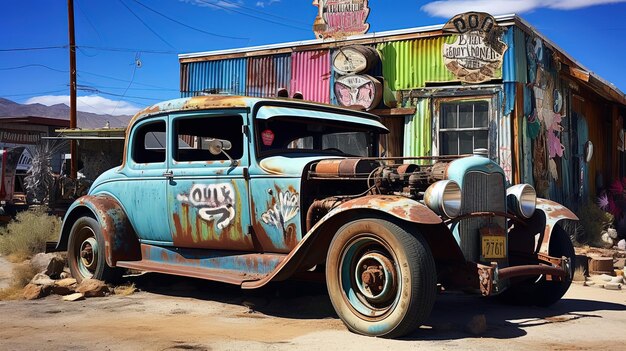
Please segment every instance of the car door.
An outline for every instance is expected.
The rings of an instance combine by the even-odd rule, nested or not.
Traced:
[[[166,143],[167,117],[157,117],[136,123],[129,137],[129,142],[125,167],[123,171],[127,177],[125,181],[116,183],[114,196],[118,198],[120,203],[124,205],[125,210],[140,240],[146,243],[160,245],[172,245],[172,238],[167,217],[166,186],[166,178],[164,173],[167,169],[166,150]]]
[[[244,127],[248,124],[248,116],[246,111],[227,110],[226,111],[171,115],[172,136],[170,140],[170,159],[167,189],[168,217],[175,247],[254,251],[254,246],[250,233],[250,207],[247,174],[249,161],[248,140]],[[224,150],[220,152],[211,149],[217,142],[225,144]]]

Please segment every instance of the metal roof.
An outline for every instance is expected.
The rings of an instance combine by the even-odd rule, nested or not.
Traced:
[[[423,33],[437,31],[442,29],[445,24],[417,27],[406,29],[376,32],[359,35],[350,36],[344,39],[317,39],[274,44],[213,51],[179,54],[179,59],[197,58],[207,56],[225,55],[232,54],[237,54],[249,52],[273,50],[306,46],[346,42],[357,40],[382,38],[402,35]],[[494,16],[499,25],[512,25],[517,16],[514,14],[507,14],[509,15]]]

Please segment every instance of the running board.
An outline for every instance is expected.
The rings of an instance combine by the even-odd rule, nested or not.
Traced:
[[[219,250],[193,249],[184,249],[141,244],[142,260],[138,261],[118,261],[116,266],[125,268],[204,279],[237,285],[241,285],[247,281],[255,281],[263,279],[275,270],[287,255],[283,254],[251,253],[234,252]]]

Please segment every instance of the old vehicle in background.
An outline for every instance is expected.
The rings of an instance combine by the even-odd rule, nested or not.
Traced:
[[[66,214],[56,250],[67,250],[71,272],[79,281],[86,278],[113,279],[125,268],[195,277],[239,285],[244,289],[259,288],[273,281],[281,281],[303,272],[323,270],[333,307],[350,330],[366,335],[396,337],[410,333],[428,318],[439,287],[472,291],[522,304],[549,305],[559,300],[571,284],[574,246],[557,222],[577,217],[566,208],[549,200],[537,199],[533,188],[526,184],[508,186],[502,168],[484,155],[393,159],[378,157],[379,135],[389,133],[376,115],[331,106],[283,99],[266,99],[232,96],[202,96],[162,102],[138,113],[129,124],[123,164],[102,174],[93,184],[88,194],[74,202]]]
[[[24,183],[30,161],[30,153],[23,147],[7,147],[0,149],[0,223],[7,222],[19,211],[28,208]]]

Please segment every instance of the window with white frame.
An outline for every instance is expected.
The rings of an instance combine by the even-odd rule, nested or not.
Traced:
[[[465,100],[461,101],[448,101],[440,103],[439,130],[439,155],[452,155],[471,154],[475,149],[482,148],[488,148],[489,116],[489,100]]]

